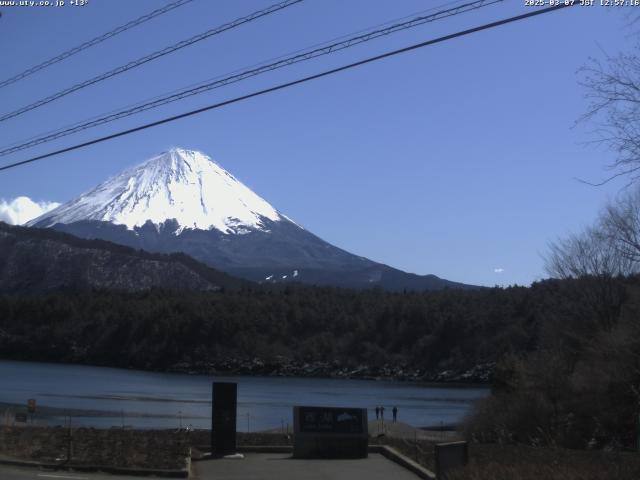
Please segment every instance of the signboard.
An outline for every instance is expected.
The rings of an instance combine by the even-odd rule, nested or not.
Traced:
[[[36,409],[36,400],[34,399],[28,399],[27,404],[27,411],[32,414],[35,413]]]
[[[350,408],[303,407],[299,407],[300,425],[299,432],[306,433],[355,433],[360,434],[363,432],[362,409]]]
[[[464,441],[458,441],[460,442],[455,442],[436,444],[435,447],[436,478],[446,480],[447,476],[447,471],[453,468],[466,466],[468,459],[468,444]]]
[[[366,409],[354,408],[303,406],[295,406],[294,411],[294,458],[366,458],[368,454],[368,422]]]
[[[236,453],[236,426],[237,404],[237,383],[214,382],[212,389],[212,427],[211,432],[212,451],[222,454]]]
[[[19,412],[21,413],[15,413],[15,421],[17,422],[26,423],[27,421],[27,414]]]

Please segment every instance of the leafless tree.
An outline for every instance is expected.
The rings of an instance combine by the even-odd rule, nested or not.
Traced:
[[[585,88],[585,96],[589,102],[587,111],[580,120],[593,122],[595,126],[596,141],[601,142],[614,152],[616,156],[614,160],[609,166],[614,172],[610,177],[595,185],[601,185],[619,176],[627,176],[632,184],[640,178],[640,58],[637,53],[639,47],[630,53],[622,53],[615,56],[606,56],[604,61],[591,59],[587,65],[580,70],[580,85]]]
[[[608,205],[600,216],[600,230],[608,242],[612,244],[616,252],[622,257],[635,265],[640,264],[640,187],[626,193],[615,202]]]
[[[640,272],[640,186],[622,192],[615,201],[609,202],[601,212],[595,223],[581,232],[553,242],[549,246],[549,251],[545,259],[547,273],[556,278],[577,278],[587,276],[625,276]]]
[[[625,191],[615,202],[611,202],[601,213],[594,225],[577,234],[573,234],[550,244],[545,263],[547,273],[552,277],[565,279],[570,278],[582,279],[577,295],[581,298],[580,302],[589,308],[596,315],[599,325],[609,330],[617,323],[625,296],[624,289],[618,278],[640,273],[640,188],[634,191]]]
[[[588,276],[603,277],[614,277],[620,275],[628,275],[634,272],[635,262],[621,255],[615,245],[604,233],[600,225],[593,227],[586,228],[582,233],[572,234],[566,238],[553,242],[549,246],[549,252],[545,259],[546,270],[549,275],[556,278],[579,278]]]

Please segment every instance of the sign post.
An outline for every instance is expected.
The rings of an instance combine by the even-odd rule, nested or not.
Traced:
[[[366,458],[368,454],[368,429],[367,410],[358,408],[314,407],[296,406],[294,410],[294,458]]]
[[[33,423],[33,415],[35,414],[36,410],[36,399],[28,399],[27,404],[27,410],[31,417],[31,423]]]
[[[465,441],[457,441],[459,442],[440,443],[435,445],[435,455],[436,477],[439,480],[447,480],[447,471],[451,469],[467,465],[468,461],[468,443]]]

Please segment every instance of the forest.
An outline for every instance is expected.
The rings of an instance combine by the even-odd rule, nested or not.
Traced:
[[[295,286],[274,290],[247,287],[236,291],[188,293],[159,290],[131,293],[102,290],[57,292],[33,295],[5,295],[0,298],[0,354],[1,358],[78,363],[153,370],[261,374],[287,374],[286,363],[326,363],[333,368],[315,373],[321,375],[343,368],[348,370],[361,368],[373,375],[383,371],[400,380],[410,370],[414,380],[430,380],[436,371],[469,369],[479,364],[496,364],[491,378],[494,395],[480,405],[467,425],[469,435],[480,439],[546,443],[553,441],[582,448],[595,441],[629,445],[633,441],[640,390],[640,339],[637,322],[640,305],[640,276],[590,276],[538,282],[529,287],[396,293],[373,290],[364,291]],[[245,359],[250,367],[238,368]]]
[[[219,364],[228,360],[257,358],[268,363],[283,357],[298,362],[336,362],[347,367],[392,365],[396,369],[409,367],[425,371],[452,368],[461,369],[498,358],[501,354],[534,348],[536,333],[536,297],[548,295],[550,285],[542,283],[534,288],[487,289],[475,291],[453,290],[418,293],[394,293],[377,290],[361,291],[319,287],[289,286],[280,290],[246,288],[219,292],[174,292],[158,289],[135,293],[100,290],[80,292],[64,291],[35,295],[7,295],[0,297],[0,351],[4,358],[73,362],[163,370],[187,363],[193,371],[206,371],[209,364]]]

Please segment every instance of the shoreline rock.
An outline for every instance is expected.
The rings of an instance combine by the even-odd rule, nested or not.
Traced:
[[[190,374],[256,376],[341,379],[357,379],[379,381],[399,381],[429,383],[474,384],[490,384],[495,366],[493,362],[474,365],[467,369],[453,369],[426,371],[419,369],[414,369],[405,365],[395,365],[371,366],[367,365],[345,366],[335,362],[298,362],[281,356],[275,361],[265,361],[259,358],[245,359],[228,358],[222,361],[198,364],[182,363],[175,364],[162,371],[173,373]]]

